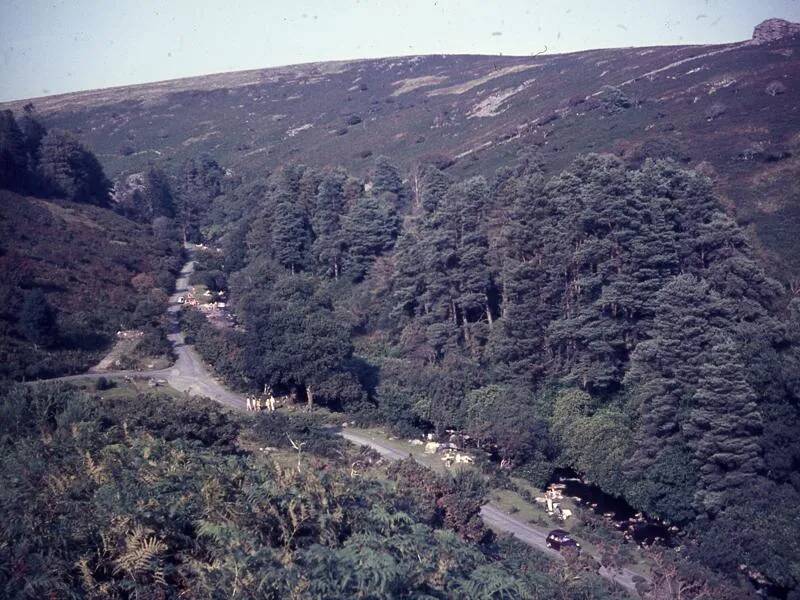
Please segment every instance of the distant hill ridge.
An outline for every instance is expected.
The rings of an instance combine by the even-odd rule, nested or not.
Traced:
[[[291,162],[313,166],[340,165],[357,174],[366,174],[376,155],[385,154],[410,173],[420,156],[441,155],[456,161],[451,170],[457,176],[488,174],[512,161],[523,148],[538,147],[548,169],[560,169],[581,152],[611,152],[636,165],[647,157],[670,158],[708,174],[732,215],[748,228],[777,273],[791,279],[800,275],[800,127],[800,24],[771,18],[756,27],[752,39],[723,45],[601,49],[557,55],[523,56],[431,55],[318,63],[221,74],[43,98],[33,101],[48,126],[72,130],[98,154],[109,176],[123,176],[142,171],[152,161],[167,167],[207,152],[234,173],[247,179]],[[19,110],[24,101],[4,105]]]

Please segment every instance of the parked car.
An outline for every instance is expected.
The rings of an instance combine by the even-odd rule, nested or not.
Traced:
[[[557,529],[550,531],[546,539],[546,543],[549,548],[559,551],[566,547],[574,547],[580,551],[581,547],[579,543],[571,537],[568,532],[560,529]]]

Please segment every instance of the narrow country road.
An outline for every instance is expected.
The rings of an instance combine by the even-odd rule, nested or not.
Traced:
[[[233,409],[243,410],[247,407],[244,397],[227,389],[213,377],[194,348],[185,343],[185,337],[180,328],[179,313],[183,305],[180,300],[188,291],[190,277],[194,270],[193,250],[188,246],[189,258],[176,281],[175,291],[171,297],[168,309],[171,323],[171,332],[167,335],[173,346],[177,360],[171,368],[147,371],[113,371],[102,373],[87,373],[56,378],[60,380],[74,380],[107,377],[163,378],[175,389],[195,395],[205,396]],[[555,560],[563,561],[561,554],[547,547],[546,542],[547,529],[522,522],[490,503],[482,506],[481,515],[488,526],[497,531],[510,534],[529,546],[548,555]],[[349,428],[338,431],[342,437],[355,444],[372,448],[382,456],[391,460],[399,460],[407,458],[409,454],[401,449],[393,447],[384,440],[378,440],[363,432]],[[604,567],[599,570],[600,575],[635,595],[636,590],[633,578],[642,576],[627,569],[612,572]]]
[[[194,270],[193,250],[191,246],[186,246],[190,259],[185,263],[175,284],[175,290],[169,301],[168,312],[170,319],[170,332],[167,337],[173,345],[176,361],[170,368],[152,370],[122,370],[99,372],[91,372],[54,378],[60,381],[71,381],[87,379],[131,377],[138,378],[164,379],[176,390],[196,395],[206,396],[220,403],[235,409],[246,409],[246,402],[244,397],[227,389],[213,377],[194,348],[185,344],[185,337],[180,328],[179,315],[182,305],[180,298],[188,293],[189,279]]]
[[[553,559],[563,561],[562,554],[547,547],[546,540],[548,529],[523,522],[490,503],[481,507],[481,515],[484,521],[490,528],[503,533],[509,533],[527,545],[545,553]],[[408,458],[409,454],[391,446],[387,441],[376,439],[365,432],[360,432],[350,428],[339,432],[344,438],[353,443],[372,448],[382,456],[391,460],[398,460]],[[602,567],[598,572],[601,576],[625,589],[633,595],[637,595],[635,579],[644,577],[628,569],[612,570]]]
[[[174,294],[171,296],[168,311],[171,318],[171,331],[167,337],[172,343],[177,360],[171,368],[165,370],[164,376],[170,385],[179,391],[208,397],[231,408],[246,409],[246,402],[244,397],[227,389],[213,377],[194,348],[185,344],[185,337],[180,328],[178,315],[182,307],[180,297],[185,296],[188,291],[189,279],[194,270],[194,262],[191,258],[191,249],[190,254],[190,259],[184,266],[176,282]]]

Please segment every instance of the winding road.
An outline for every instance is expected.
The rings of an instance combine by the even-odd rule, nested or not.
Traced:
[[[195,349],[185,343],[185,337],[180,328],[179,313],[183,305],[179,300],[188,293],[189,279],[194,270],[193,250],[191,246],[186,246],[190,258],[184,265],[175,284],[175,290],[170,299],[167,311],[170,318],[170,331],[168,338],[172,344],[176,358],[175,363],[170,368],[151,370],[123,370],[91,372],[55,378],[55,380],[66,381],[105,378],[138,378],[165,379],[170,386],[179,391],[210,398],[222,404],[235,409],[246,409],[246,402],[244,397],[227,389],[212,375]]]
[[[60,380],[70,380],[122,377],[164,379],[175,389],[195,395],[208,397],[228,407],[239,410],[247,409],[244,397],[225,388],[210,372],[194,348],[187,344],[179,323],[179,313],[183,305],[179,299],[188,293],[190,275],[194,272],[193,248],[188,246],[189,258],[176,281],[175,291],[171,297],[168,309],[171,322],[171,332],[167,335],[173,346],[177,359],[173,366],[167,369],[138,371],[110,371],[102,373],[87,373],[56,378]],[[489,502],[481,508],[481,515],[487,525],[495,531],[510,534],[529,546],[546,554],[554,560],[563,561],[562,555],[546,546],[547,529],[520,521]],[[390,460],[400,460],[411,456],[401,448],[394,447],[385,440],[379,440],[363,431],[348,427],[337,432],[351,443],[372,448],[382,456]],[[611,571],[604,567],[599,570],[600,575],[636,596],[636,588],[634,581],[642,576],[627,569]]]
[[[526,523],[514,517],[491,503],[486,503],[481,509],[481,515],[484,521],[491,529],[503,533],[509,533],[527,545],[546,554],[554,560],[563,561],[563,557],[560,553],[549,548],[546,543],[548,529]],[[382,456],[390,460],[399,460],[404,459],[411,455],[393,446],[385,440],[375,438],[367,433],[348,428],[338,433],[352,443],[372,448]],[[635,580],[646,579],[640,574],[625,568],[614,570],[602,566],[598,573],[606,579],[620,586],[633,595],[637,595]]]
[[[174,294],[171,296],[168,311],[170,315],[172,331],[168,334],[168,338],[172,343],[177,358],[175,364],[170,368],[165,370],[164,375],[170,386],[180,391],[196,395],[205,396],[231,408],[240,409],[246,409],[246,401],[244,397],[227,389],[215,378],[211,374],[194,348],[185,343],[185,337],[180,328],[178,315],[182,307],[179,299],[187,294],[189,279],[194,270],[194,261],[191,257],[190,249],[190,259],[184,266],[176,282]]]

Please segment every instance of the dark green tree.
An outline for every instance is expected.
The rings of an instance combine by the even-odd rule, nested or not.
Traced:
[[[505,385],[490,385],[469,392],[465,399],[465,429],[478,445],[490,452],[496,452],[506,466],[516,466],[545,457],[552,458],[551,442],[547,425],[540,417],[527,390]]]
[[[0,188],[18,191],[24,190],[29,182],[28,160],[26,151],[25,138],[11,110],[2,110],[0,114]]]
[[[277,279],[269,295],[251,294],[245,305],[246,344],[251,377],[262,383],[304,389],[309,406],[314,402],[316,391],[335,376],[345,371],[353,350],[348,329],[336,318],[329,300],[316,291],[313,279],[305,274]]]
[[[720,298],[705,282],[689,275],[677,277],[660,291],[655,300],[656,314],[651,331],[652,339],[640,343],[633,353],[630,370],[624,384],[631,390],[638,419],[633,455],[627,463],[628,476],[636,482],[634,495],[641,508],[673,521],[685,520],[687,499],[692,500],[696,491],[694,481],[696,471],[691,461],[665,465],[665,457],[684,457],[693,453],[685,430],[693,409],[699,408],[695,399],[702,376],[702,365],[730,322]],[[675,487],[668,489],[642,483],[651,480],[664,481],[663,470],[685,473],[670,475],[668,481],[689,483],[692,487]],[[640,494],[648,490],[656,490],[665,496],[649,497]]]
[[[386,156],[378,156],[375,160],[371,178],[372,182],[372,188],[371,193],[375,196],[380,196],[385,193],[390,193],[389,200],[395,209],[403,206],[406,200],[407,193],[398,170]]]
[[[49,303],[43,291],[39,288],[35,288],[26,295],[20,310],[18,320],[20,329],[25,337],[36,346],[47,348],[53,346],[58,338],[58,332],[55,312]]]
[[[176,193],[173,199],[176,219],[182,231],[183,241],[199,241],[200,237],[199,229],[204,215],[211,209],[213,199],[221,195],[224,190],[225,172],[215,160],[206,154],[187,160],[182,166],[177,177]]]
[[[162,170],[156,167],[150,167],[146,172],[144,178],[144,198],[149,218],[149,222],[158,217],[166,217],[170,218],[174,217],[175,209],[174,195],[168,178]]]
[[[62,131],[50,131],[42,140],[40,148],[40,171],[45,185],[50,193],[78,202],[93,204],[104,207],[109,206],[109,193],[112,185],[105,175],[97,158],[71,135]]]
[[[29,170],[34,174],[38,168],[40,156],[40,149],[41,143],[47,132],[45,126],[38,120],[34,106],[30,102],[23,107],[23,114],[19,121],[20,128],[24,136],[26,151],[28,155],[29,163]]]
[[[619,386],[631,350],[646,334],[653,316],[652,297],[679,269],[678,243],[663,200],[647,192],[649,183],[640,172],[627,173],[621,162],[613,157],[590,155],[575,161],[570,168],[571,179],[560,176],[564,184],[553,196],[563,216],[555,229],[563,241],[557,254],[564,261],[566,277],[561,315],[548,327],[549,341],[558,359],[559,368],[567,370],[575,381],[587,389],[614,390]]]
[[[748,492],[757,487],[757,477],[764,469],[760,442],[763,426],[762,419],[757,407],[755,395],[745,379],[745,367],[735,345],[729,341],[718,341],[705,355],[700,371],[696,391],[692,400],[692,409],[684,428],[686,437],[694,453],[694,463],[699,473],[697,503],[712,515],[739,501]]]
[[[313,239],[307,213],[299,202],[297,196],[293,194],[287,188],[278,188],[273,193],[272,198],[273,208],[271,230],[272,258],[293,274],[305,270],[310,266],[311,250]]]
[[[341,170],[328,174],[322,179],[319,185],[311,217],[311,226],[313,230],[314,240],[311,250],[316,270],[319,274],[337,279],[342,271],[345,250],[342,232],[342,217],[345,210],[345,201],[343,185],[347,177]]]
[[[550,362],[545,335],[548,323],[559,315],[560,300],[563,289],[563,270],[554,269],[553,257],[557,251],[556,243],[560,237],[552,230],[556,222],[555,204],[549,201],[541,170],[521,168],[518,172],[510,169],[498,171],[493,187],[495,202],[502,211],[498,216],[499,226],[492,249],[497,256],[493,260],[498,271],[501,319],[493,329],[490,340],[489,353],[497,371],[503,377],[517,377],[533,381],[542,376]]]
[[[447,190],[454,181],[449,175],[432,164],[424,163],[417,168],[414,178],[414,188],[415,204],[417,208],[429,214],[434,213]]]
[[[345,217],[342,232],[344,245],[347,251],[345,270],[354,281],[362,280],[374,260],[392,248],[398,233],[399,223],[390,195],[385,193],[378,196],[373,194],[360,197],[354,203]]]
[[[158,167],[150,166],[144,173],[141,179],[141,185],[136,188],[132,194],[124,196],[119,202],[118,209],[128,217],[141,222],[150,223],[160,217],[173,218],[175,214],[175,201],[172,187],[166,174]]]
[[[451,186],[445,194],[434,213],[424,215],[418,219],[412,231],[407,231],[397,258],[397,270],[401,277],[397,280],[395,312],[408,314],[413,311],[427,329],[428,342],[440,358],[446,348],[455,348],[462,344],[478,355],[488,336],[488,329],[495,317],[490,299],[495,290],[488,255],[489,246],[487,230],[490,194],[484,178],[477,177]]]

